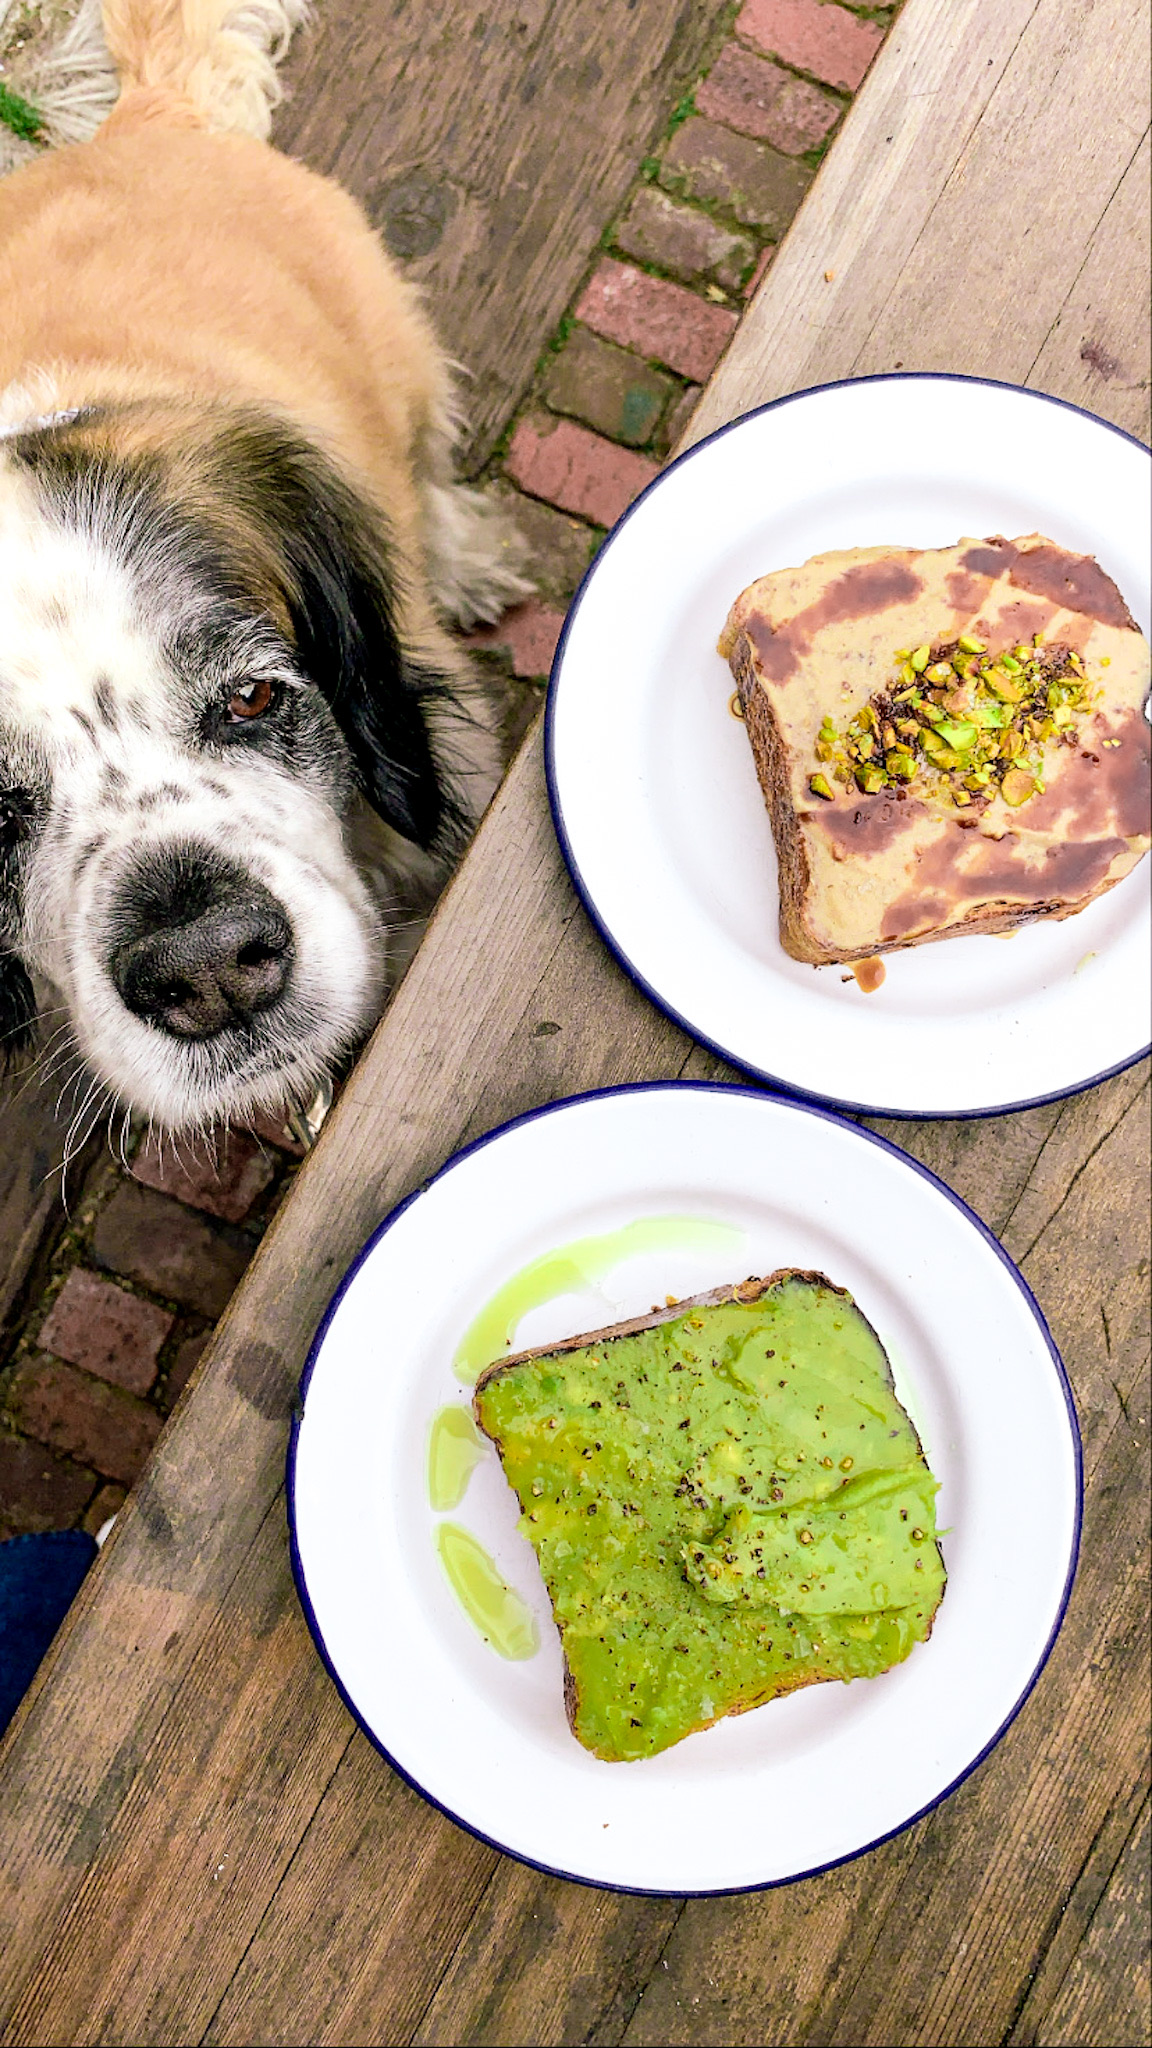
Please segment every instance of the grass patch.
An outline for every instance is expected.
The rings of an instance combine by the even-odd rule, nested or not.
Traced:
[[[35,142],[41,139],[44,125],[43,118],[31,103],[0,81],[0,122],[21,140]]]

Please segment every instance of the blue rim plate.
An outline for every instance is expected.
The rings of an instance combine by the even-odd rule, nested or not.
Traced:
[[[746,734],[727,711],[733,681],[715,643],[733,597],[757,576],[833,548],[872,545],[948,546],[965,534],[1044,532],[1064,546],[1096,556],[1118,583],[1145,633],[1149,625],[1149,453],[1138,441],[1079,409],[1036,393],[978,379],[915,374],[862,379],[801,392],[747,414],[686,451],[631,506],[596,557],[571,607],[553,665],[547,706],[546,755],[550,801],[561,846],[585,906],[626,971],[685,1030],[737,1065],[787,1092],[850,1110],[912,1118],[980,1116],[1051,1100],[1109,1077],[1148,1051],[1152,976],[1149,861],[1072,920],[1034,924],[1005,937],[968,937],[888,955],[885,985],[867,997],[838,966],[816,969],[789,959],[778,942],[776,856]]]
[[[1026,1699],[1052,1646],[1070,1595],[1081,1517],[1080,1447],[1069,1383],[1034,1298],[997,1241],[948,1188],[893,1146],[830,1113],[747,1088],[678,1083],[624,1088],[578,1097],[517,1119],[466,1149],[385,1221],[350,1268],[326,1313],[307,1362],[287,1463],[292,1564],[302,1604],[320,1653],[351,1711],[386,1758],[416,1789],[471,1832],[525,1862],[586,1883],[651,1893],[702,1894],[761,1888],[811,1874],[877,1845],[937,1804],[986,1756]],[[540,1254],[644,1216],[689,1216],[726,1227],[724,1244],[632,1258],[590,1291],[544,1304],[519,1326],[514,1341],[538,1344],[648,1308],[651,1302],[783,1266],[816,1267],[847,1287],[879,1332],[937,1478],[949,1586],[930,1641],[882,1679],[819,1686],[718,1725],[641,1764],[604,1765],[575,1743],[563,1713],[561,1652],[537,1566],[494,1451],[486,1453],[451,1517],[474,1534],[537,1615],[542,1647],[524,1663],[498,1658],[456,1602],[438,1562],[426,1476],[428,1433],[441,1406],[468,1402],[450,1362],[462,1333],[499,1286]]]

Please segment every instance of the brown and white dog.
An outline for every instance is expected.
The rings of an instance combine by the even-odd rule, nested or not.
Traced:
[[[416,295],[392,269],[359,207],[337,187],[266,147],[274,64],[307,0],[104,0],[104,31],[121,80],[121,99],[91,142],[51,152],[0,183],[0,1035],[10,1049],[32,1034],[36,982],[58,990],[78,1049],[104,1097],[179,1130],[303,1100],[371,1023],[405,940],[390,930],[390,904],[433,893],[494,784],[498,766],[483,703],[445,621],[493,617],[525,587],[486,501],[451,484],[453,386]]]

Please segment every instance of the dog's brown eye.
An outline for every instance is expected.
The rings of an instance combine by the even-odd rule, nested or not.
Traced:
[[[230,717],[237,720],[250,720],[262,716],[272,705],[274,694],[273,684],[265,678],[260,678],[238,690],[228,701],[227,710]]]

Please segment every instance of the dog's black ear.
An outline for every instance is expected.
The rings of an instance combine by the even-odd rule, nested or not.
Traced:
[[[32,982],[25,968],[18,958],[0,946],[0,1070],[4,1070],[23,1052],[29,1048],[34,1039],[37,1004]]]
[[[450,695],[450,680],[430,673],[405,653],[398,638],[392,549],[382,521],[321,454],[274,425],[248,421],[228,446],[228,487],[240,490],[283,562],[294,636],[301,666],[324,695],[351,751],[362,791],[378,814],[405,836],[427,849],[455,822],[455,808],[438,771],[425,714],[431,699]]]

